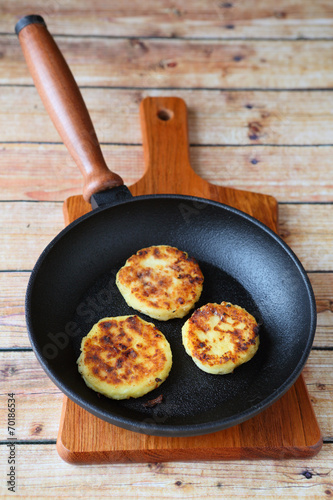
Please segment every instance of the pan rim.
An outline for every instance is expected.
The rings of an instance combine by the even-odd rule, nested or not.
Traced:
[[[40,255],[32,271],[27,287],[25,303],[25,313],[29,339],[35,354],[39,362],[48,376],[62,392],[74,402],[94,415],[119,427],[132,431],[150,435],[163,436],[191,436],[209,434],[241,423],[260,413],[282,397],[295,382],[300,375],[310,353],[316,329],[316,307],[314,293],[310,281],[304,268],[296,254],[282,239],[278,234],[254,217],[236,208],[216,201],[194,196],[175,194],[152,194],[133,197],[115,204],[97,208],[83,215],[68,225],[58,233],[44,249]],[[34,284],[44,260],[55,245],[73,228],[96,214],[113,208],[146,200],[156,199],[191,200],[211,205],[237,215],[264,231],[280,245],[293,262],[301,276],[305,285],[310,305],[310,320],[306,345],[295,368],[283,383],[267,397],[245,410],[229,417],[206,423],[183,425],[175,425],[138,421],[132,418],[113,415],[95,405],[82,401],[72,388],[68,388],[67,384],[62,382],[60,377],[46,363],[33,331],[31,308],[31,298]]]

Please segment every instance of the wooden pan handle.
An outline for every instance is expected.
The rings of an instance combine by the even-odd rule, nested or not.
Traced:
[[[86,201],[90,201],[91,196],[96,193],[123,184],[121,177],[109,170],[103,157],[96,134],[87,109],[75,80],[65,60],[53,38],[49,32],[44,21],[40,16],[33,15],[22,18],[16,25],[16,31],[30,72],[45,107],[64,143],[81,171],[84,178],[83,196]]]

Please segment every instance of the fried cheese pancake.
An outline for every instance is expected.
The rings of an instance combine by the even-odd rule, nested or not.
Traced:
[[[170,371],[172,364],[172,355],[170,346],[164,335],[151,323],[147,322],[134,315],[103,318],[95,324],[87,336],[82,339],[81,348],[81,353],[77,361],[79,371],[88,387],[110,398],[117,399],[138,398],[158,387],[164,382]]]
[[[129,258],[117,274],[116,283],[127,304],[131,307],[153,318],[164,321],[174,318],[182,318],[192,309],[201,295],[204,278],[197,262],[185,252],[170,246],[161,245],[144,248]]]
[[[250,360],[255,354],[259,346],[258,325],[254,317],[244,309],[237,305],[233,305],[228,302],[222,302],[221,304],[209,303],[196,310],[190,318],[186,321],[182,329],[182,338],[185,349],[199,368],[207,373],[216,374],[224,374],[231,373],[238,366]]]

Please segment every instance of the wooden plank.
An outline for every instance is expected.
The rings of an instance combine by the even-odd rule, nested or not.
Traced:
[[[276,92],[254,91],[162,90],[154,89],[146,90],[83,88],[82,93],[92,118],[100,142],[127,144],[132,143],[140,144],[142,140],[139,122],[139,104],[145,96],[177,96],[184,99],[188,107],[189,129],[189,139],[191,144],[210,145],[244,145],[251,144],[308,145],[333,144],[333,116],[331,110],[331,91]],[[23,141],[46,142],[59,142],[60,138],[49,118],[34,87],[5,87],[1,87],[0,100],[0,120],[7,125],[2,129],[1,142],[19,142]]]
[[[294,205],[288,204],[283,204],[279,206],[279,234],[284,240],[293,250],[299,258],[307,271],[322,270],[333,270],[332,247],[333,249],[333,205],[316,205],[298,204]]]
[[[19,202],[3,201],[1,205],[0,220],[0,231],[2,235],[2,247],[3,251],[0,258],[0,270],[28,270],[32,269],[42,250],[63,228],[62,211],[59,202]],[[331,250],[333,243],[333,226],[332,219],[333,215],[332,204],[280,204],[279,208],[280,218],[279,226],[281,236],[295,252],[307,271],[333,271],[333,256]]]
[[[0,352],[0,361],[1,371],[0,380],[2,408],[0,411],[4,423],[6,421],[7,393],[15,393],[16,420],[15,427],[15,437],[19,440],[26,440],[37,441],[45,439],[56,439],[60,418],[63,395],[60,391],[47,376],[32,351],[20,352]],[[5,440],[9,437],[7,427],[2,424],[0,432],[0,440]]]
[[[333,388],[333,376],[327,373],[332,371],[333,360],[332,351],[321,351],[313,350],[310,355],[303,371],[303,374],[321,430],[325,433],[326,439],[330,439],[332,442],[333,434],[333,400],[332,396]]]
[[[87,0],[81,1],[71,0],[52,2],[41,0],[35,0],[33,11],[43,16],[53,33],[76,35],[140,36],[225,38],[245,37],[266,38],[332,37],[333,23],[332,6],[330,0],[323,0],[316,2],[309,0],[281,0],[278,4],[273,0],[247,0],[247,2],[208,2],[204,0],[193,0],[185,4],[182,0],[169,1],[161,0],[146,0],[142,3],[138,0],[124,0],[120,3],[113,0],[107,2],[95,0],[93,11]],[[15,2],[8,2],[3,6],[0,21],[0,32],[11,32],[15,24],[20,17],[31,13],[31,6],[28,0],[15,0]]]
[[[63,222],[61,204],[54,202],[42,202],[41,204],[37,202],[2,202],[0,216],[0,232],[2,236],[2,252],[0,258],[0,270],[31,270],[45,246],[63,229]]]
[[[0,349],[16,348],[31,347],[28,337],[25,319],[25,294],[30,272],[16,272],[12,273],[2,272],[0,275],[0,288],[2,292],[0,296]]]
[[[333,347],[333,338],[332,334],[333,330],[333,273],[309,273],[310,281],[316,298],[317,314],[317,327],[313,346],[317,347]]]
[[[0,326],[1,330],[0,341],[0,349],[21,348],[29,348],[30,344],[27,333],[24,304],[26,288],[30,274],[29,272],[2,272],[0,275],[0,288],[3,292],[0,296]],[[333,328],[333,273],[310,273],[309,276],[316,297],[317,311],[317,327],[314,345],[316,348],[325,347],[333,347],[333,338],[332,334]]]
[[[296,146],[276,148],[272,146],[232,147],[200,147],[190,147],[191,164],[196,173],[209,182],[219,185],[273,195],[279,201],[333,201],[332,162],[333,146],[322,147],[314,146],[305,148]],[[81,194],[83,181],[78,168],[62,144],[4,144],[1,151],[0,180],[0,200],[11,200],[61,201],[66,197]],[[134,184],[143,174],[144,167],[142,146],[106,145],[102,147],[107,164],[122,177],[127,185]]]
[[[213,498],[230,498],[236,495],[245,498],[261,497],[266,498],[322,498],[333,494],[331,473],[332,445],[328,443],[317,457],[301,461],[265,462],[131,465],[110,467],[72,467],[60,460],[53,445],[34,445],[18,446],[18,496],[25,498],[76,496],[79,488],[82,497],[150,498],[181,497],[200,498],[204,495]],[[330,0],[283,0],[277,4],[271,0],[249,0],[245,2],[209,2],[198,0],[185,4],[180,0],[149,0],[142,2],[126,0],[122,2],[95,0],[93,10],[86,0],[59,0],[55,2],[36,0],[33,7],[46,17],[51,32],[71,35],[146,36],[171,36],[236,38],[239,47],[241,37],[288,37],[292,38],[305,37],[332,38],[332,4]],[[191,142],[198,144],[257,144],[333,144],[330,105],[330,92],[304,92],[301,101],[295,92],[273,97],[263,111],[260,107],[242,110],[251,102],[242,102],[236,99],[228,104],[228,113],[214,115],[214,105],[205,114],[205,102],[211,104],[211,99],[199,91],[193,95],[191,115]],[[59,141],[37,98],[29,102],[29,92],[22,97],[21,88],[12,87],[7,90],[2,86],[0,98],[0,118],[3,122],[1,140],[10,133],[13,141],[19,141],[21,136],[42,138],[44,132]],[[135,127],[135,103],[126,100],[115,88],[113,100],[99,93],[100,100],[94,108],[99,129],[99,137],[105,142],[141,142],[141,135]],[[316,200],[308,185],[295,184],[298,198],[287,198],[283,193],[283,176],[274,180],[281,201],[325,201],[330,201],[330,174],[327,157],[316,162],[315,154],[312,158],[319,178],[313,180],[314,191],[328,197]],[[73,181],[68,179],[62,185],[64,196],[52,197],[61,190],[58,184],[49,188],[41,182],[31,189],[25,184],[27,193],[34,192],[29,199],[38,199],[45,194],[52,201],[81,192],[80,178],[73,175]],[[10,32],[20,16],[31,13],[31,2],[17,0],[1,5],[0,32]],[[55,436],[57,413],[52,401],[56,396],[51,390],[42,405],[42,410],[49,414],[43,429],[38,430],[42,419],[36,419],[35,438],[47,439]],[[332,287],[328,281],[327,292],[322,291],[322,298],[319,328],[327,328],[324,337],[331,336],[330,298]],[[320,377],[314,376],[312,388],[326,401],[322,406],[315,406],[332,422],[331,405],[332,397]],[[13,322],[8,325],[24,332],[23,319],[10,297],[9,301],[13,306]],[[205,116],[205,127],[215,125],[214,130],[199,131],[197,100],[203,104],[201,110]],[[39,404],[25,406],[21,397],[21,411],[26,415],[40,415]],[[117,109],[121,121],[112,123],[103,107],[105,102],[107,110]],[[7,449],[2,447],[1,469],[2,477],[6,477]],[[123,120],[120,115],[126,107],[134,109],[132,116]],[[0,487],[0,496],[10,495],[3,480]],[[30,385],[36,393],[39,382],[38,378]],[[10,189],[14,199],[19,199],[13,185]],[[15,353],[20,357],[21,369],[25,353]],[[261,112],[271,112],[270,117],[262,118]],[[310,278],[318,277],[322,284],[320,274],[311,273]],[[225,98],[217,92],[215,102]],[[315,363],[310,373],[316,374],[318,369]],[[323,252],[332,253],[325,245],[321,247]],[[33,113],[41,114],[36,124]],[[322,174],[325,180],[321,188],[319,179]],[[31,428],[26,426],[27,435],[32,436]],[[12,170],[16,168],[12,161],[8,166]],[[301,75],[295,75],[295,81],[301,79]],[[302,159],[297,164],[302,171]],[[288,178],[288,191],[292,186]],[[24,235],[19,244],[24,245]],[[17,39],[12,33],[8,38]],[[23,283],[23,276],[16,283]],[[319,363],[326,364],[322,357]],[[164,94],[169,91],[156,90]],[[264,165],[257,163],[256,169]],[[253,140],[249,135],[259,137]]]
[[[333,76],[330,67],[332,44],[331,40],[306,40],[265,42],[259,41],[215,41],[147,39],[146,40],[74,37],[58,37],[57,42],[68,63],[79,85],[96,86],[166,87],[171,88],[180,87],[195,88],[288,89],[331,88],[333,84]],[[31,84],[31,77],[27,69],[19,42],[15,37],[0,36],[0,49],[3,53],[0,84]]]
[[[17,492],[14,496],[25,499],[46,498],[74,498],[78,496],[91,499],[108,498],[124,498],[129,499],[152,498],[157,499],[185,498],[200,499],[204,498],[219,499],[232,498],[237,490],[237,497],[249,499],[258,498],[270,499],[283,498],[306,498],[313,499],[328,498],[333,493],[330,463],[333,445],[327,444],[316,457],[299,460],[271,461],[227,462],[123,464],[95,466],[75,467],[62,461],[57,454],[54,445],[43,444],[39,446],[31,445],[17,445]],[[0,472],[2,477],[6,477],[8,448],[1,446]],[[2,498],[10,498],[3,480],[0,492]]]
[[[63,395],[48,377],[40,365],[32,351],[20,352],[0,352],[1,400],[5,402],[7,392],[14,392],[16,396],[17,415],[16,434],[18,440],[28,440],[37,441],[43,439],[56,439],[58,433]],[[330,352],[323,350],[312,350],[303,372],[304,377],[324,440],[333,438],[333,409],[332,405],[333,391],[333,361]],[[2,422],[6,422],[6,404],[3,403],[0,408],[0,417]],[[0,441],[7,439],[7,428],[3,425],[0,429]]]

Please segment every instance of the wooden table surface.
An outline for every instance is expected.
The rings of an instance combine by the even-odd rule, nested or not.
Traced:
[[[0,378],[1,384],[0,433],[0,493],[2,498],[17,496],[24,498],[215,498],[328,498],[333,495],[333,335],[333,93],[333,4],[331,0],[285,0],[209,1],[151,0],[101,1],[57,0],[53,2],[13,0],[0,3],[0,124],[1,158],[0,167],[1,293]],[[189,131],[191,163],[198,174],[216,184],[274,195],[279,201],[279,232],[302,261],[314,288],[318,310],[318,326],[312,350],[303,373],[324,439],[323,448],[316,457],[290,460],[268,460],[88,466],[69,465],[59,458],[55,447],[63,396],[42,370],[29,344],[24,316],[24,295],[31,269],[43,248],[63,227],[62,201],[69,196],[81,193],[82,181],[79,171],[68,154],[44,109],[27,69],[14,29],[18,18],[31,13],[41,14],[64,54],[82,91],[109,166],[131,184],[140,178],[144,170],[138,105],[144,96],[181,96],[189,107]],[[7,393],[16,393],[16,493],[7,490],[8,458]]]

